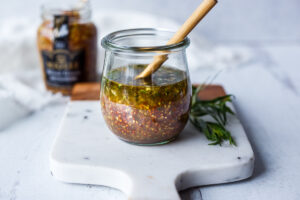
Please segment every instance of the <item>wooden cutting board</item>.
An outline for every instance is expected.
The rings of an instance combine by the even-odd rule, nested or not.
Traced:
[[[228,127],[237,143],[237,147],[227,145],[219,146],[211,146],[206,138],[189,124],[175,141],[165,145],[157,146],[136,146],[123,142],[110,132],[105,123],[101,114],[99,95],[100,85],[95,83],[85,83],[74,86],[73,93],[50,154],[50,168],[54,176],[59,180],[66,182],[73,183],[103,185],[120,189],[132,200],[176,200],[180,199],[177,191],[196,186],[233,182],[247,178],[252,175],[254,163],[254,154],[240,121],[235,117],[231,118]],[[198,95],[203,99],[210,99],[226,94],[221,86],[213,85],[208,87]]]

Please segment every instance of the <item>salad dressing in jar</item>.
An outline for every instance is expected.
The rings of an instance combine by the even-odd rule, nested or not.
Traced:
[[[191,101],[191,85],[188,72],[185,51],[186,47],[190,44],[188,37],[181,42],[173,45],[163,45],[173,34],[172,32],[153,29],[130,29],[112,33],[105,37],[102,41],[102,46],[106,49],[100,96],[101,106],[103,116],[110,130],[122,140],[130,143],[142,145],[150,145],[163,144],[171,141],[176,138],[185,126],[188,120],[189,112]],[[143,79],[135,79],[136,76],[142,72],[153,59],[154,55],[168,54],[168,60],[155,72],[150,77]]]
[[[97,80],[97,69],[96,65],[97,57],[97,29],[90,19],[91,15],[91,11],[88,2],[83,3],[67,9],[61,9],[54,7],[43,7],[42,10],[43,23],[39,26],[37,36],[37,43],[45,84],[47,89],[53,92],[61,92],[65,95],[70,95],[73,85],[78,82],[88,82]]]

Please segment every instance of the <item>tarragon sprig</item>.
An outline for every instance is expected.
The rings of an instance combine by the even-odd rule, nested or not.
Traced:
[[[227,95],[210,100],[201,100],[197,97],[200,90],[204,89],[204,84],[197,87],[193,86],[192,102],[189,120],[198,130],[204,133],[208,140],[214,141],[209,145],[214,145],[218,144],[220,145],[227,140],[232,145],[236,145],[236,143],[232,137],[230,132],[225,127],[228,121],[227,116],[228,114],[235,115],[231,108],[227,104],[228,102],[232,102],[232,95]],[[207,119],[209,117],[212,119]]]

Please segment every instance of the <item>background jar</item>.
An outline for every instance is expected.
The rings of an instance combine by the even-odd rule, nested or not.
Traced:
[[[45,84],[47,89],[53,92],[61,92],[65,95],[70,95],[73,85],[78,82],[88,82],[97,80],[97,30],[95,25],[91,21],[91,10],[88,2],[65,8],[59,8],[59,5],[46,5],[42,7],[42,23],[39,27],[37,33],[37,44],[40,56],[40,60],[43,72]]]
[[[189,39],[185,38],[182,42],[171,45],[165,45],[174,33],[169,31],[156,29],[129,29],[111,33],[103,39],[101,44],[105,49],[105,57],[102,76],[100,97],[102,113],[107,124],[111,131],[121,139],[127,142],[144,145],[164,144],[176,138],[183,129],[187,123],[191,100],[191,86],[186,57],[186,48],[189,44]],[[148,64],[152,62],[153,56],[167,54],[168,58],[161,68],[148,78],[135,80],[135,76],[139,74]]]

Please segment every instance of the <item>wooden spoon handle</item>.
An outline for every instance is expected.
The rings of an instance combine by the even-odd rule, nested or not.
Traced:
[[[167,45],[169,45],[177,43],[182,41],[205,16],[215,5],[217,2],[217,0],[203,0],[201,4],[198,7],[174,35],[168,42]],[[167,55],[157,55],[159,56],[155,56],[153,62],[147,66],[145,70],[135,77],[136,79],[143,78],[147,77],[153,73],[168,59]]]

